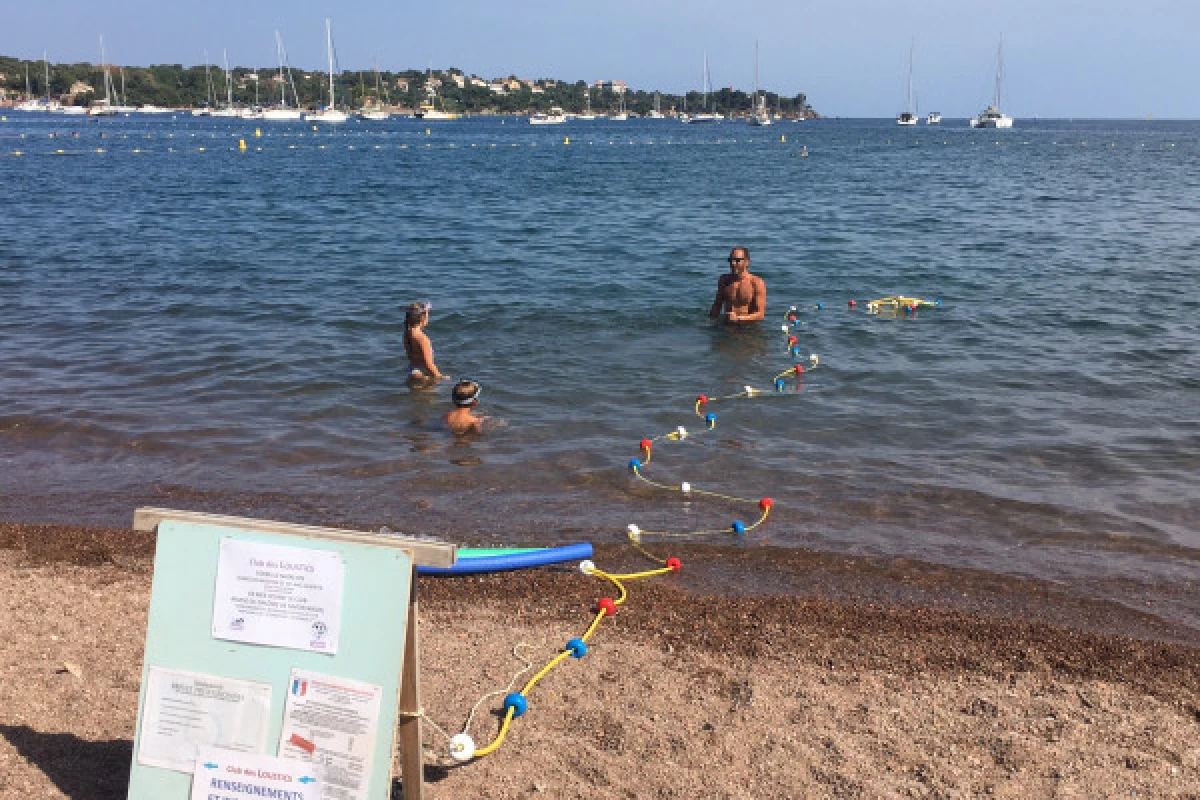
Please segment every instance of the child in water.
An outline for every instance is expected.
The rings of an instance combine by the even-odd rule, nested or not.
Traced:
[[[446,414],[444,420],[447,427],[455,434],[482,433],[485,418],[473,415],[473,411],[478,404],[478,399],[483,389],[476,381],[464,380],[454,386],[452,397],[455,406],[454,410]]]
[[[446,377],[438,369],[434,362],[433,348],[428,335],[423,331],[429,320],[431,304],[425,302],[410,304],[406,311],[405,322],[404,345],[409,364],[407,371],[407,381],[410,386],[424,386],[438,381]]]

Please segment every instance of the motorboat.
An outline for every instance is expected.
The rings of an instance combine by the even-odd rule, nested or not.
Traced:
[[[551,108],[549,112],[536,112],[529,117],[529,124],[534,125],[541,125],[562,124],[567,121],[567,117],[562,108],[556,106]]]
[[[926,117],[926,124],[931,125],[940,124],[942,118],[940,112],[930,112]]]

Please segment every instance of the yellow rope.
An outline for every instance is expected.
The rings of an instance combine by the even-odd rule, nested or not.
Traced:
[[[509,707],[506,714],[500,729],[495,739],[488,745],[475,751],[474,756],[477,758],[485,756],[493,752],[500,747],[504,740],[509,728],[515,712],[515,708]]]

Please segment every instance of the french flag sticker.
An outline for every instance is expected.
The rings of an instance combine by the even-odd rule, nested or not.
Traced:
[[[305,696],[307,689],[307,681],[303,681],[299,679],[294,679],[292,686],[292,694],[295,696]]]

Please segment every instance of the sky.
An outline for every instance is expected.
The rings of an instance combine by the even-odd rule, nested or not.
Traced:
[[[760,85],[788,96],[804,91],[815,110],[833,117],[889,117],[906,108],[909,50],[913,46],[913,84],[919,113],[936,110],[951,118],[972,116],[992,101],[998,43],[1003,35],[1004,76],[1000,107],[1015,117],[1200,119],[1200,0],[792,0],[728,2],[709,0],[611,0],[601,3],[537,0],[422,0],[288,0],[211,0],[194,4],[141,0],[41,0],[12,5],[0,30],[0,55],[56,61],[100,61],[99,35],[103,34],[110,62],[129,66],[157,63],[203,64],[206,51],[215,64],[227,48],[231,63],[243,66],[275,65],[274,30],[279,29],[294,68],[325,69],[325,19],[330,17],[341,69],[412,69],[457,67],[478,76],[627,81],[630,87],[675,92],[701,89],[705,54],[714,86],[752,90],[755,78],[755,46],[758,42]]]

